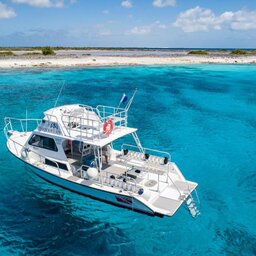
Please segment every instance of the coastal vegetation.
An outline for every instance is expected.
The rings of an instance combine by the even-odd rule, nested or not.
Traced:
[[[63,50],[116,50],[123,51],[127,50],[134,51],[140,50],[141,51],[149,51],[156,50],[154,51],[160,50],[164,51],[164,50],[168,51],[168,49],[160,49],[141,47],[143,48],[137,47],[138,48],[130,47],[71,47],[55,46],[51,46],[51,47],[54,51]],[[38,50],[42,51],[41,50],[46,47],[39,46],[35,46],[37,47],[0,47],[0,51],[5,51],[9,50],[14,51],[29,51]]]
[[[34,56],[37,55],[35,56],[40,55],[42,54],[39,52],[26,52],[21,55],[26,56]]]
[[[55,53],[52,47],[48,46],[43,48],[42,49],[42,54],[45,55],[54,55]]]
[[[209,53],[207,51],[203,50],[192,50],[187,53],[189,54],[202,55],[206,55]]]
[[[106,51],[145,51],[143,52],[152,51],[159,51],[163,52],[168,51],[185,51],[192,55],[194,54],[197,55],[205,55],[216,52],[225,54],[235,54],[239,55],[244,54],[251,54],[255,55],[256,54],[256,50],[254,49],[245,49],[247,50],[239,49],[226,49],[222,48],[218,49],[187,49],[183,48],[179,49],[171,48],[170,49],[166,48],[161,48],[133,47],[79,47],[75,47],[53,46],[49,46],[45,47],[41,46],[36,46],[34,47],[0,47],[0,51],[13,51],[14,53],[19,51],[32,52],[38,51],[42,52],[43,51],[48,53],[47,56],[49,52],[60,51],[60,50],[69,52],[67,51],[71,50],[76,51],[91,51],[95,50]],[[45,51],[46,47],[48,50],[48,48],[52,49],[52,51],[47,50]],[[55,53],[50,53],[53,54]]]
[[[237,50],[233,50],[232,49],[231,54],[239,55],[243,55],[247,54],[247,51],[246,50],[236,49]]]
[[[11,51],[0,51],[0,56],[14,56],[15,54]]]

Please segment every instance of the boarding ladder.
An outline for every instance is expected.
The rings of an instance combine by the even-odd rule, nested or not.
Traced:
[[[186,206],[192,217],[195,218],[200,215],[200,212],[197,206],[196,205],[195,201],[192,195],[193,194],[188,194],[188,195],[186,199]],[[200,202],[196,191],[197,200],[199,204]]]

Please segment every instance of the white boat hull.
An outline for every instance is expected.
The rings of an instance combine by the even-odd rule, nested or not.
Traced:
[[[40,169],[29,164],[29,168],[38,176],[43,179],[49,182],[59,186],[63,188],[77,193],[91,198],[121,207],[126,208],[142,213],[153,216],[163,217],[164,216],[154,211],[133,197],[116,193],[108,192],[103,190],[92,188],[88,186],[76,183],[66,179],[57,176],[46,172]],[[29,163],[24,163],[27,164]]]

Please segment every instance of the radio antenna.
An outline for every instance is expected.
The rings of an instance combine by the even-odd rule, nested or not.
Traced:
[[[62,85],[59,92],[58,96],[55,102],[54,107],[55,108],[57,104],[62,92],[65,85],[65,80],[64,82],[63,80]]]
[[[27,134],[27,127],[28,119],[28,115],[27,106],[26,108],[26,125],[25,134]]]

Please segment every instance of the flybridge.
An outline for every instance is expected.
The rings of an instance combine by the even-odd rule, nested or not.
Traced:
[[[45,116],[37,129],[39,131],[60,135],[74,139],[86,140],[93,142],[103,140],[110,142],[115,139],[136,131],[138,129],[129,128],[127,127],[128,121],[128,112],[137,91],[137,88],[128,102],[127,94],[123,94],[117,107],[99,105],[95,107],[79,104],[68,105],[52,108],[45,112]]]
[[[76,104],[74,105],[67,105],[51,109],[45,112],[45,116],[37,128],[37,131],[59,135],[72,139],[81,140],[87,143],[97,145],[103,145],[128,134],[135,132],[138,129],[127,127],[128,121],[127,109],[106,106],[100,105],[95,108],[86,105]]]

